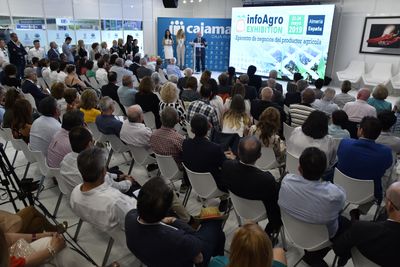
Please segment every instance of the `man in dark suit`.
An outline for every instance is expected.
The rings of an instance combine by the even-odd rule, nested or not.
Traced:
[[[245,99],[249,99],[250,101],[257,98],[258,97],[256,88],[253,86],[249,86],[248,84],[249,80],[249,76],[247,74],[243,74],[239,76],[239,82],[244,85],[245,89]]]
[[[54,42],[50,42],[50,49],[48,51],[47,56],[49,61],[59,61],[60,59],[60,54],[58,50],[57,49],[58,46],[57,46],[56,42],[52,41]]]
[[[271,70],[269,73],[269,79],[274,79],[276,81],[278,74],[279,73],[275,70]],[[281,93],[282,95],[283,93],[283,88],[281,84],[277,82],[275,84],[275,88],[272,89],[275,89]]]
[[[262,80],[261,76],[255,75],[255,74],[257,70],[256,66],[252,65],[251,65],[248,67],[247,74],[249,76],[249,80],[248,85],[251,86],[255,87],[258,93],[262,85]]]
[[[386,202],[385,206],[388,217],[387,221],[375,222],[363,221],[355,222],[348,231],[347,231],[334,240],[333,244],[333,248],[336,255],[343,258],[348,259],[351,257],[351,249],[355,247],[360,251],[363,256],[380,266],[397,266],[396,262],[398,262],[398,248],[400,245],[400,182],[394,182],[388,189],[386,193]]]
[[[195,114],[190,123],[191,127],[191,131],[196,135],[193,139],[185,139],[182,146],[182,160],[186,167],[195,172],[210,172],[214,178],[218,188],[223,191],[227,192],[222,183],[221,178],[221,170],[223,162],[227,160],[227,156],[232,159],[235,158],[231,152],[225,155],[221,146],[218,144],[212,142],[206,137],[210,126],[206,117],[201,114]]]
[[[108,96],[118,103],[118,104],[125,115],[126,115],[125,109],[123,105],[120,102],[117,91],[119,87],[119,86],[116,85],[117,81],[117,74],[114,72],[110,71],[108,74],[108,84],[102,86],[101,90],[102,96]]]
[[[147,76],[151,76],[153,72],[152,70],[147,67],[147,59],[145,58],[141,58],[140,61],[140,65],[142,65],[138,68],[137,69],[137,77],[138,79],[142,79]]]
[[[16,33],[11,33],[10,36],[11,40],[9,41],[7,45],[9,54],[10,63],[15,65],[17,68],[17,74],[21,79],[24,78],[24,71],[26,63],[25,56],[27,53],[25,49],[21,43],[20,42]]]
[[[286,114],[282,108],[282,107],[272,101],[274,94],[273,90],[268,87],[266,87],[261,90],[261,99],[256,99],[251,102],[251,115],[252,115],[254,119],[259,120],[259,117],[264,110],[269,107],[273,107],[277,109],[280,113],[282,123],[286,121]]]
[[[277,203],[279,190],[279,185],[275,180],[271,173],[260,170],[254,164],[261,155],[261,143],[255,136],[247,136],[240,141],[238,149],[239,160],[233,160],[225,161],[222,168],[222,180],[227,189],[238,196],[246,199],[255,200],[260,200],[264,203],[269,221],[265,230],[271,237],[273,233],[278,233],[282,223],[281,220],[279,207]]]
[[[206,53],[205,48],[207,47],[207,43],[205,38],[202,37],[202,33],[198,31],[197,36],[193,41],[193,44],[195,49],[196,61],[196,72],[200,72],[200,61],[201,63],[201,71],[204,72],[206,68],[205,67],[205,55]]]
[[[37,76],[36,72],[33,68],[29,67],[24,70],[24,72],[25,80],[21,87],[23,92],[23,93],[32,95],[35,101],[36,107],[39,107],[39,104],[42,99],[49,96],[49,95],[41,91],[37,85],[36,84],[37,80]]]

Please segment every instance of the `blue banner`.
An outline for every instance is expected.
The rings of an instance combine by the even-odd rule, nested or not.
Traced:
[[[179,29],[184,29],[186,37],[185,44],[186,48],[185,57],[185,66],[188,67],[193,68],[193,48],[189,43],[193,41],[196,37],[197,32],[202,32],[208,46],[206,48],[206,69],[217,71],[226,71],[229,65],[230,43],[231,23],[231,19],[196,18],[174,18],[170,17],[164,18],[158,17],[158,36],[157,40],[158,48],[158,55],[164,58],[164,54],[162,40],[166,29],[169,29],[173,37],[174,43],[173,50],[175,59],[177,57],[176,48],[176,34]]]

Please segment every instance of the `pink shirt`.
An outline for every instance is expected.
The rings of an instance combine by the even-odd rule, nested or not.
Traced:
[[[72,150],[69,139],[69,133],[66,129],[61,128],[54,136],[48,148],[47,159],[48,166],[54,168],[59,168],[61,162],[66,154],[67,154],[73,151]]]

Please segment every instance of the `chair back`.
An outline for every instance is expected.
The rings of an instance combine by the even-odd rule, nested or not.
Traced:
[[[120,138],[113,134],[109,135],[102,134],[102,139],[105,141],[109,142],[114,152],[121,153],[126,152],[130,150],[128,146],[122,142]]]
[[[211,173],[208,172],[204,173],[193,172],[184,165],[184,167],[186,171],[191,185],[194,192],[200,196],[201,198],[208,199],[223,195],[224,194],[223,192],[219,190],[213,177]]]
[[[368,259],[363,255],[361,253],[356,247],[353,247],[351,250],[353,265],[354,263],[354,267],[378,267],[380,266],[376,264]]]
[[[0,137],[3,138],[4,141],[9,142],[7,141],[12,141],[13,137],[11,128],[0,128]]]
[[[94,78],[96,77],[89,77],[88,79],[90,83],[91,86],[95,89],[99,90],[101,89],[99,84],[98,81]]]
[[[114,110],[113,115],[118,116],[124,116],[124,114],[119,104],[115,101],[113,101],[114,103]]]
[[[37,110],[37,109],[34,97],[29,93],[25,94],[24,92],[24,96],[26,100],[29,100],[27,101],[31,104],[32,108]]]
[[[175,161],[172,156],[170,156],[160,155],[155,153],[156,157],[156,159],[161,175],[164,179],[170,180],[176,177],[179,172],[179,169]]]
[[[330,245],[329,235],[326,225],[314,224],[303,222],[295,218],[287,213],[281,208],[281,217],[283,224],[286,236],[293,242],[296,247],[304,249],[310,251],[314,251],[326,247]]]
[[[46,82],[42,77],[38,77],[37,80],[38,83],[43,90],[47,90],[49,87]]]
[[[335,167],[334,178],[334,183],[340,186],[345,190],[346,194],[346,201],[352,204],[358,205],[366,203],[374,199],[374,180],[365,180],[355,179],[348,176],[344,174],[339,170]]]
[[[363,61],[352,60],[349,65],[346,69],[346,72],[348,72],[352,74],[355,74],[360,75],[365,73],[365,62]]]
[[[254,222],[258,222],[263,220],[267,218],[266,210],[264,205],[262,201],[260,200],[251,200],[240,197],[229,191],[229,195],[230,195],[233,206],[236,212],[239,217],[246,220],[250,220]]]
[[[286,141],[288,141],[292,133],[295,128],[290,126],[286,123],[284,121],[283,126],[283,134]]]
[[[154,112],[146,112],[144,113],[143,114],[144,122],[147,127],[151,129],[156,129],[155,117],[153,113]]]
[[[289,173],[300,175],[299,170],[298,172],[299,162],[299,158],[296,157],[292,154],[288,152],[286,152],[286,171]]]
[[[37,161],[33,154],[31,152],[28,147],[28,143],[27,145],[24,140],[20,139],[14,139],[13,137],[12,143],[14,148],[22,151],[26,159],[29,163],[33,163]]]
[[[86,75],[79,75],[79,79],[85,83],[90,84],[90,82],[87,77]]]
[[[60,169],[58,168],[50,168],[47,163],[47,161],[45,157],[41,151],[33,151],[29,145],[28,144],[28,149],[33,156],[36,161],[37,162],[38,162],[39,169],[42,175],[48,178],[53,177],[59,175],[60,171]]]
[[[127,146],[128,146],[133,157],[135,162],[136,162],[140,165],[144,166],[144,165],[148,164],[149,161],[151,161],[151,159],[154,159],[152,162],[155,162],[155,158],[151,158],[149,152],[143,147],[139,147],[128,144]]]
[[[96,124],[94,122],[92,123],[87,123],[87,126],[90,131],[91,131],[93,138],[95,141],[99,141],[100,137],[101,139],[102,134],[98,129]]]
[[[278,165],[275,154],[272,148],[268,147],[262,147],[261,152],[261,157],[257,160],[255,164],[259,169],[263,170],[267,170],[275,168]]]
[[[375,63],[374,67],[373,68],[370,73],[375,79],[375,77],[378,78],[383,82],[390,79],[392,76],[392,63]]]

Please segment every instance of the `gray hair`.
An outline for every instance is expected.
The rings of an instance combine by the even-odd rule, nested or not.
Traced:
[[[77,161],[77,165],[82,177],[84,182],[89,183],[94,183],[101,179],[105,177],[101,177],[105,171],[106,167],[106,161],[107,155],[104,149],[94,146],[96,147],[89,148],[82,151],[78,156]]]
[[[297,81],[297,89],[300,93],[301,92],[309,87],[309,83],[305,80],[302,79],[302,80]]]
[[[113,107],[115,101],[108,96],[105,96],[101,98],[98,105],[101,112],[105,112],[109,110]]]
[[[160,84],[161,80],[160,76],[158,72],[154,72],[153,74],[152,72],[151,78],[153,81],[155,85],[156,85]]]
[[[190,68],[185,68],[183,72],[184,76],[187,77],[191,77],[193,73],[193,70]]]
[[[323,100],[328,101],[332,101],[334,99],[336,92],[335,90],[331,88],[327,88],[324,92]]]
[[[270,77],[267,81],[268,88],[269,86],[271,89],[275,89],[276,85],[276,81],[275,79]]]
[[[123,67],[124,64],[124,60],[121,58],[117,58],[115,62],[115,65],[122,67]]]
[[[176,75],[172,74],[168,76],[168,80],[173,83],[176,84],[178,83],[178,77]]]
[[[140,59],[140,65],[147,65],[147,59],[144,57]]]
[[[275,70],[271,70],[269,73],[269,78],[272,79],[270,78],[276,79],[278,74],[279,73]]]
[[[239,81],[242,83],[247,84],[249,81],[249,76],[247,74],[243,74],[239,76]]]
[[[36,71],[32,68],[30,67],[26,67],[28,68],[25,68],[24,72],[24,76],[27,78],[31,77],[33,74],[36,75]]]
[[[176,58],[174,57],[170,59],[170,64],[175,64],[176,62]]]
[[[179,121],[178,114],[176,110],[173,108],[168,106],[164,108],[161,113],[161,121],[163,126],[167,128],[174,128],[175,126]]]

